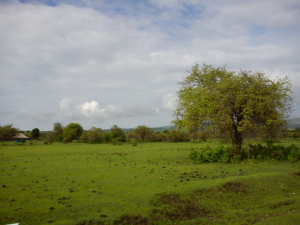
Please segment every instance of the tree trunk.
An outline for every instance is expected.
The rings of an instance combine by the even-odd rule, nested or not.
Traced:
[[[236,128],[234,131],[234,139],[235,145],[237,149],[238,153],[241,153],[241,151],[243,140],[242,133],[240,133]]]

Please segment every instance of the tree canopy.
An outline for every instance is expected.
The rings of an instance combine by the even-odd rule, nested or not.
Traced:
[[[34,139],[38,139],[40,136],[40,130],[38,128],[34,128],[31,132],[31,137]]]
[[[140,137],[138,138],[142,140],[147,139],[151,139],[155,138],[155,133],[151,128],[146,126],[147,125],[139,125],[132,131]]]
[[[171,122],[179,128],[192,132],[198,131],[200,128],[206,131],[211,131],[216,129],[227,135],[230,139],[233,145],[240,150],[245,137],[250,134],[256,134],[263,135],[279,129],[286,125],[286,119],[291,110],[292,104],[292,97],[291,82],[287,76],[272,82],[263,72],[254,72],[241,70],[238,72],[228,70],[226,66],[220,67],[204,64],[200,68],[199,64],[195,64],[190,71],[187,71],[189,75],[180,83],[181,87],[178,93],[178,107],[174,112],[175,120]]]
[[[62,123],[57,122],[53,124],[54,139],[57,141],[62,141],[63,137],[63,128],[64,130]]]
[[[122,142],[126,140],[126,136],[123,130],[116,125],[113,125],[110,129],[110,139],[115,139]]]
[[[79,139],[83,131],[83,130],[82,126],[78,123],[72,123],[68,124],[64,129],[63,132],[63,136],[65,140],[71,141],[75,139]]]
[[[83,132],[80,138],[81,140],[81,141],[85,142],[98,143],[96,142],[100,143],[102,141],[103,137],[103,132],[102,134],[103,130],[100,128],[93,127],[91,128],[90,129]]]
[[[9,124],[9,125],[0,126],[0,139],[2,142],[4,146],[6,140],[11,140],[13,136],[17,135],[18,130],[19,132],[18,128],[13,127],[13,124]]]

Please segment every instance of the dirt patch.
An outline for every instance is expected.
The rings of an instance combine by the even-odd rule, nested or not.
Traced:
[[[106,224],[102,221],[96,220],[87,220],[89,221],[84,221],[77,224],[75,225],[102,225]]]
[[[242,193],[246,193],[248,188],[248,186],[240,182],[229,182],[225,183],[222,187],[227,191],[229,191],[237,193],[242,192]]]
[[[126,215],[121,216],[120,219],[114,221],[113,224],[116,225],[148,225],[148,219],[141,216],[135,216],[124,214]]]
[[[152,202],[152,204],[157,208],[152,211],[151,216],[154,220],[159,220],[163,218],[164,217],[169,219],[173,221],[178,220],[183,220],[194,219],[205,216],[209,213],[209,211],[203,207],[197,205],[196,202],[195,202],[191,200],[193,199],[186,195],[176,194],[168,194],[162,193],[164,194],[157,194]]]
[[[299,176],[300,176],[300,172],[295,172],[294,175]]]
[[[270,207],[273,209],[280,208],[278,207],[290,205],[295,203],[295,202],[294,198],[293,200],[286,200],[273,205]]]

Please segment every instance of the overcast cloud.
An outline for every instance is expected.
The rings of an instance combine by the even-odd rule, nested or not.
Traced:
[[[248,70],[264,72],[273,79],[289,75],[295,92],[295,100],[299,101],[300,91],[300,2],[296,0],[264,0],[242,1],[231,0],[225,1],[217,0],[207,1],[185,0],[112,1],[80,0],[21,0],[7,0],[0,3],[0,125],[13,123],[15,127],[25,130],[30,130],[37,127],[41,130],[51,130],[53,123],[60,122],[66,125],[71,122],[79,122],[86,130],[93,126],[104,128],[109,128],[114,124],[124,128],[145,124],[152,127],[169,125],[172,120],[172,111],[176,106],[176,93],[179,88],[178,84],[196,62],[200,63],[204,62],[218,66],[228,65],[230,70]],[[296,105],[292,116],[300,116],[300,107]]]

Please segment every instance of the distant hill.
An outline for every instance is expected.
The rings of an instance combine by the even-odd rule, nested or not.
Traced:
[[[162,126],[160,127],[150,127],[154,132],[158,132],[158,131],[162,132],[164,130],[173,130],[177,128],[174,126]],[[134,128],[123,128],[121,129],[125,132],[128,132],[132,130],[134,130]],[[102,131],[106,132],[110,131],[110,129],[105,129]]]

